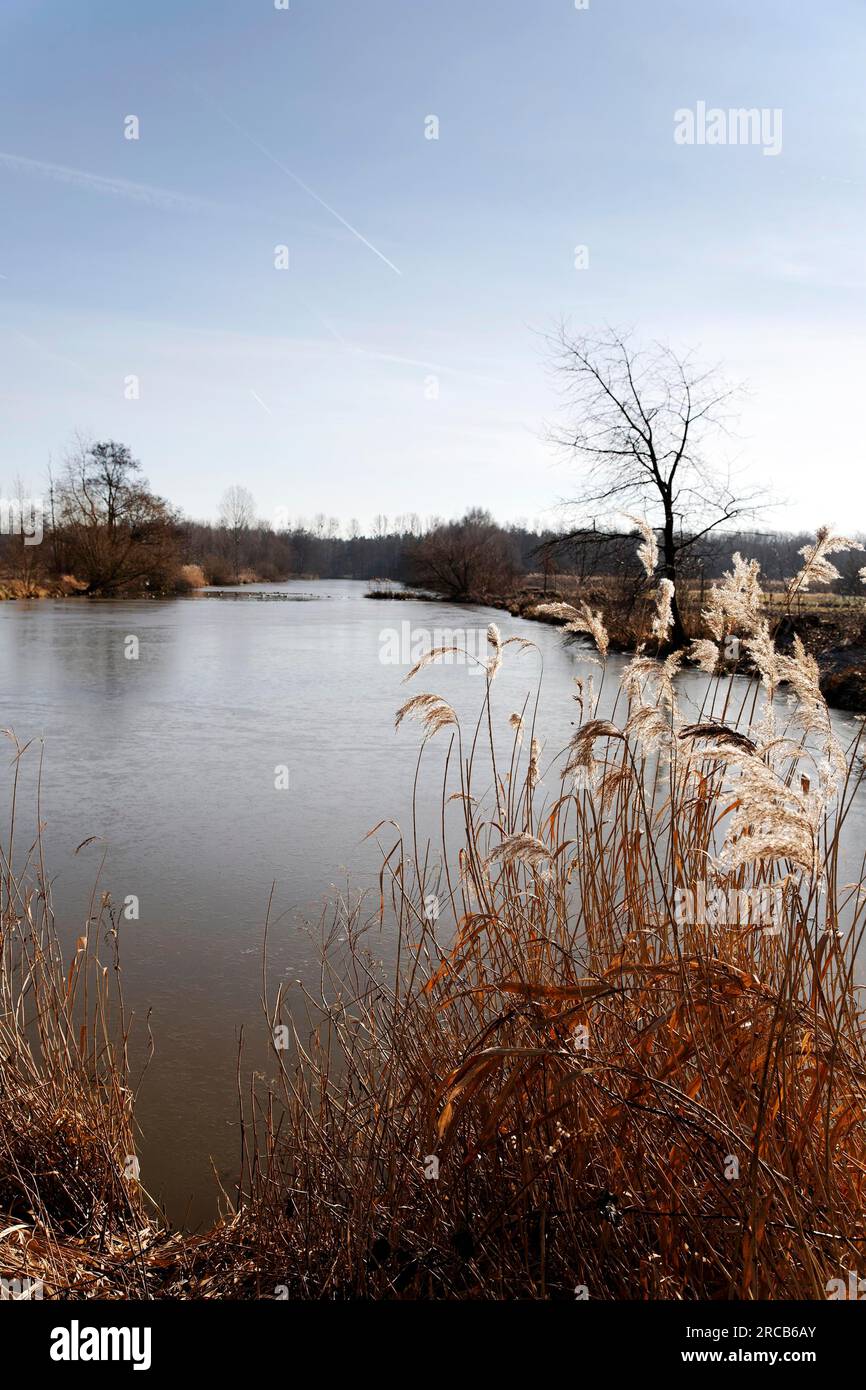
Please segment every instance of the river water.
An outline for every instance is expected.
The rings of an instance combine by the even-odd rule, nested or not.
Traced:
[[[407,826],[420,733],[414,724],[394,729],[394,712],[413,692],[436,690],[473,722],[483,699],[484,679],[475,663],[427,668],[408,688],[400,683],[428,635],[438,644],[465,633],[474,654],[484,657],[487,622],[537,643],[539,653],[509,647],[494,687],[496,716],[507,733],[507,717],[533,695],[544,663],[538,729],[544,743],[543,767],[567,741],[577,716],[573,677],[598,673],[580,649],[566,647],[555,629],[491,611],[419,601],[368,601],[363,582],[300,581],[257,588],[257,593],[289,593],[292,601],[200,596],[162,601],[20,601],[0,604],[0,725],[32,745],[19,765],[17,848],[23,852],[35,825],[37,765],[42,754],[41,808],[47,861],[60,928],[71,936],[86,919],[95,882],[118,904],[138,898],[138,919],[122,923],[124,995],[140,1023],[149,1009],[156,1050],[140,1095],[142,1180],[175,1220],[198,1225],[213,1216],[216,1196],[211,1161],[229,1188],[237,1172],[236,1074],[238,1033],[261,1034],[261,944],[269,896],[275,884],[269,952],[275,974],[289,980],[314,970],[316,951],[304,923],[315,922],[332,892],[374,885],[380,852],[365,833],[388,816]],[[0,768],[1,840],[6,847],[13,747]],[[681,679],[682,698],[699,704],[706,679],[692,672]],[[862,845],[866,821],[862,805],[846,827],[853,851]],[[612,697],[623,658],[610,658],[602,714]],[[859,727],[853,716],[833,716],[844,744]],[[438,790],[430,786],[431,831]]]

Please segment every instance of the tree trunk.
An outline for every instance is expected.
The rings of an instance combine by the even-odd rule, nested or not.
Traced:
[[[677,555],[674,537],[674,520],[669,498],[664,498],[665,518],[663,533],[663,574],[675,585],[671,602],[672,626],[669,639],[669,646],[673,649],[679,649],[687,645],[688,639],[682,620],[678,601],[677,582]]]

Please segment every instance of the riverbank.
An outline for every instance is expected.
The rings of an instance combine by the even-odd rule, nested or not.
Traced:
[[[866,602],[857,599],[849,607],[828,605],[825,610],[800,612],[788,618],[774,611],[772,595],[768,595],[765,616],[775,629],[779,649],[788,653],[798,637],[809,655],[815,657],[820,673],[820,690],[830,707],[852,713],[866,713]],[[639,604],[629,603],[617,621],[617,608],[604,601],[609,597],[602,582],[592,587],[544,588],[535,586],[520,588],[506,595],[486,593],[462,599],[385,588],[369,591],[365,597],[384,601],[395,600],[446,601],[471,607],[482,606],[506,611],[510,616],[563,629],[570,619],[560,612],[549,611],[551,605],[597,603],[604,609],[609,651],[628,654],[640,640],[647,640],[651,605],[645,598]],[[752,673],[756,670],[750,662],[740,659],[735,669]],[[586,642],[588,638],[571,634],[569,641]],[[696,633],[700,630],[692,612],[691,616]]]
[[[212,586],[199,565],[189,564],[180,567],[159,587],[146,583],[125,584],[108,590],[89,590],[87,584],[72,575],[28,580],[0,576],[0,601],[32,599],[92,598],[101,600],[167,598],[185,594]],[[243,571],[237,578],[229,581],[233,586],[247,587],[265,583],[315,579],[315,575],[302,575],[280,576],[274,581],[273,576],[264,577],[252,571]]]
[[[802,610],[788,617],[774,610],[771,595],[763,612],[776,634],[776,644],[782,652],[790,652],[796,637],[800,639],[806,652],[816,660],[820,674],[820,691],[831,707],[853,713],[866,713],[866,601],[858,599],[849,607],[830,605],[825,609],[816,604],[817,611]],[[581,603],[580,591],[552,589],[546,593],[539,587],[521,589],[510,595],[485,597],[480,602],[507,612],[512,616],[559,627],[566,626],[567,618],[544,610],[547,605],[559,603]],[[640,607],[630,605],[622,621],[609,621],[610,608],[604,609],[610,650],[623,653],[632,650],[640,637]],[[736,669],[754,671],[754,665],[741,660]],[[604,593],[596,590],[589,599],[604,602]],[[694,621],[695,636],[704,635]]]
[[[0,578],[0,602],[45,598],[56,599],[82,596],[87,587],[70,576],[64,576],[56,580],[34,581],[24,581],[13,578]]]

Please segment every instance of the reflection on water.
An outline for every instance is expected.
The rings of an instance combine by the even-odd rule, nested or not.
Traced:
[[[0,725],[13,729],[20,741],[44,739],[41,799],[48,862],[60,924],[71,934],[86,916],[95,880],[119,903],[130,894],[139,898],[139,920],[122,924],[125,993],[139,1020],[149,1008],[157,1050],[140,1097],[142,1179],[151,1191],[160,1191],[174,1219],[206,1220],[214,1208],[210,1158],[230,1185],[237,1169],[236,1083],[237,1039],[242,1026],[251,1037],[262,1029],[260,950],[268,896],[275,883],[270,953],[275,972],[291,980],[313,967],[316,946],[302,925],[317,918],[330,889],[372,885],[380,858],[366,831],[387,816],[407,825],[420,735],[415,727],[394,728],[394,713],[410,692],[439,691],[473,724],[483,697],[484,632],[489,621],[537,642],[541,655],[510,648],[495,685],[495,712],[508,741],[507,717],[533,699],[543,657],[544,675],[537,731],[545,744],[541,773],[567,741],[578,715],[572,678],[597,672],[551,628],[488,611],[435,603],[366,601],[362,583],[300,581],[260,588],[315,598],[317,602],[226,601],[213,598],[105,603],[35,601],[0,604]],[[469,629],[470,663],[430,667],[407,689],[400,682],[428,634],[436,642]],[[17,845],[23,851],[35,826],[38,747],[21,764]],[[698,711],[706,678],[691,673],[680,680],[681,697]],[[609,659],[600,714],[609,712],[623,658]],[[863,810],[846,827],[852,847],[863,848]],[[852,716],[833,716],[845,744],[858,727]],[[0,778],[0,811],[8,817],[11,777]],[[430,779],[439,776],[444,747],[432,752]],[[130,636],[138,638],[138,660],[127,658]],[[431,784],[430,833],[435,834],[434,788]],[[76,856],[74,851],[89,835],[99,837]]]

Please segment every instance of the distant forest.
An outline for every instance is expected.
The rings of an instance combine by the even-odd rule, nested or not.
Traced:
[[[374,534],[344,534],[336,522],[298,520],[279,531],[259,523],[242,530],[238,551],[239,571],[273,582],[295,574],[372,581],[378,578],[429,587],[464,598],[474,591],[488,592],[530,575],[554,585],[557,574],[589,580],[594,576],[641,576],[641,568],[636,556],[638,532],[538,530],[519,524],[499,525],[485,509],[472,508],[458,521],[433,520],[425,525],[402,518],[379,517]],[[717,579],[728,569],[735,550],[759,561],[765,581],[782,583],[801,568],[800,548],[814,540],[813,534],[733,530],[711,534],[695,546],[687,566],[689,577]],[[225,528],[206,523],[184,522],[184,552],[190,562],[200,565],[210,583],[234,583],[233,548]],[[835,561],[843,576],[834,586],[839,592],[863,595],[858,573],[863,553],[853,551],[846,575],[843,555]]]
[[[638,531],[626,519],[620,532],[590,527],[537,530],[521,524],[500,525],[487,510],[473,506],[459,520],[379,515],[367,535],[355,521],[344,526],[334,517],[260,519],[252,496],[242,485],[226,489],[217,523],[188,519],[153,492],[127,447],[111,440],[84,445],[70,457],[61,476],[50,480],[45,499],[39,503],[39,543],[34,543],[33,505],[21,496],[0,503],[0,576],[22,594],[44,592],[61,583],[64,591],[97,595],[179,592],[206,584],[277,582],[298,576],[400,582],[460,600],[512,593],[529,581],[555,590],[558,575],[588,581],[602,576],[641,586],[643,570],[637,555]],[[760,562],[765,585],[780,583],[801,568],[800,550],[813,537],[755,530],[714,530],[683,550],[678,577],[700,583],[720,577],[737,549]],[[862,552],[851,552],[837,561],[842,577],[834,585],[837,592],[862,595]]]

